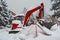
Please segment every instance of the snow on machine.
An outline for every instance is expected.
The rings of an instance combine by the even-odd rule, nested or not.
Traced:
[[[24,14],[19,14],[15,16],[13,21],[12,22],[12,26],[11,31],[8,32],[10,33],[16,33],[20,31],[22,29],[23,25]]]

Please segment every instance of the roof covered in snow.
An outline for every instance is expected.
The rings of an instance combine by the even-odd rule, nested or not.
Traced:
[[[23,14],[16,14],[15,18],[17,16],[26,16]]]

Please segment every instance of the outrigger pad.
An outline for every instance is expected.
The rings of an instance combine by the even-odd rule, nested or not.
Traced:
[[[20,31],[9,31],[9,34],[15,34],[19,32]]]

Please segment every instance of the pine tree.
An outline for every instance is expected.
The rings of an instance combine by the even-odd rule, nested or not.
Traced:
[[[52,0],[50,1],[55,3],[52,4],[52,9],[50,10],[54,10],[54,15],[58,17],[60,17],[60,0]]]
[[[7,5],[5,4],[7,4],[5,0],[0,0],[0,26],[7,26],[5,25],[9,24],[9,15],[10,17],[9,12],[7,8]]]

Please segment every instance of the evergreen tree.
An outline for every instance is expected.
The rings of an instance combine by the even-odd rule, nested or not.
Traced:
[[[52,9],[50,10],[54,10],[54,15],[58,17],[60,17],[60,0],[52,0],[50,1],[55,3],[52,4]]]
[[[0,26],[7,26],[5,25],[9,24],[9,15],[10,17],[9,12],[7,8],[7,5],[5,4],[7,4],[5,0],[0,0]]]

